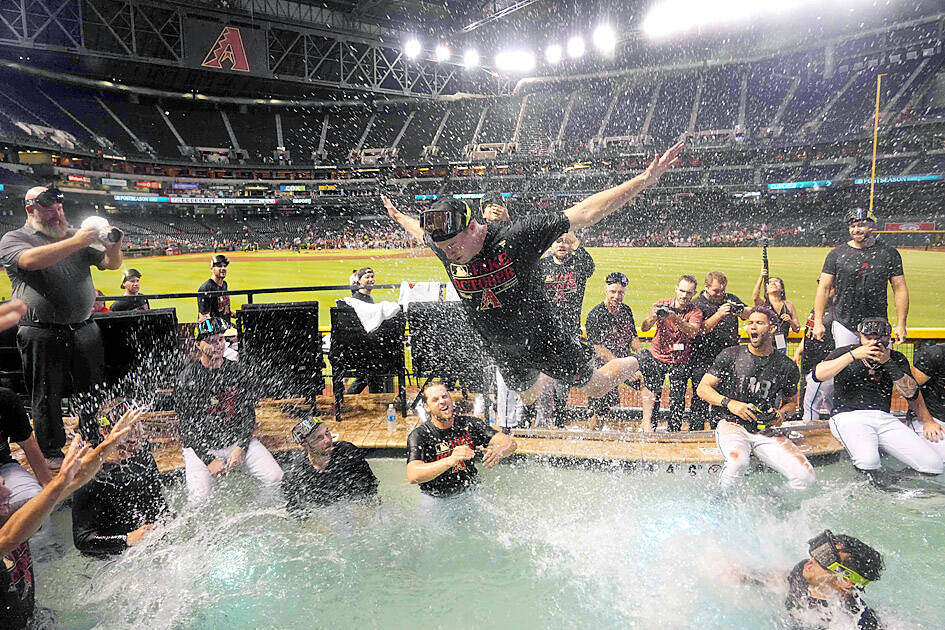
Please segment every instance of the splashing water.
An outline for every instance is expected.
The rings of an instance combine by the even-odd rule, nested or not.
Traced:
[[[723,500],[717,495],[714,477],[631,472],[618,468],[595,470],[547,467],[530,460],[487,471],[479,489],[451,499],[430,501],[405,481],[403,460],[375,459],[370,462],[380,481],[380,507],[338,506],[322,510],[305,522],[288,518],[282,509],[254,505],[255,487],[249,479],[236,477],[220,482],[213,507],[196,512],[185,509],[180,485],[170,489],[180,516],[142,546],[109,561],[86,559],[73,549],[55,565],[37,563],[38,603],[56,610],[62,627],[236,628],[301,627],[483,627],[501,620],[503,627],[598,628],[653,627],[682,628],[788,627],[783,604],[786,587],[743,586],[734,574],[787,571],[806,555],[807,540],[825,528],[859,537],[883,552],[887,568],[881,580],[867,588],[865,599],[892,628],[937,627],[945,582],[941,569],[945,543],[941,500],[882,494],[865,485],[844,462],[818,468],[819,484],[806,494],[782,497],[775,474],[753,474],[737,494]],[[58,512],[53,526],[61,534],[68,530],[68,511]]]

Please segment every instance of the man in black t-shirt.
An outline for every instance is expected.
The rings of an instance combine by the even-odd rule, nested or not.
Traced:
[[[317,417],[311,416],[300,421],[292,430],[292,439],[303,448],[291,452],[282,483],[283,493],[287,501],[287,508],[293,515],[304,516],[309,507],[323,507],[339,501],[361,501],[375,497],[379,483],[360,449],[352,443],[345,441],[334,442],[328,427]]]
[[[501,459],[515,452],[516,444],[508,435],[494,430],[478,418],[456,415],[452,399],[445,385],[440,382],[426,385],[423,391],[424,406],[431,418],[409,433],[407,444],[407,478],[410,483],[419,483],[421,491],[430,496],[439,497],[449,496],[461,492],[476,482],[478,473],[473,462],[476,448],[483,453],[482,465],[487,468],[493,468]]]
[[[545,290],[554,312],[564,331],[577,337],[581,336],[580,318],[587,280],[593,275],[595,267],[593,260],[574,235],[569,232],[558,237],[551,246],[550,255],[543,257],[539,263],[539,274],[544,283]],[[570,387],[567,383],[556,382],[544,390],[537,404],[536,425],[546,426],[552,423],[560,427],[563,423],[562,412],[566,405]]]
[[[491,222],[486,226],[477,221],[470,206],[460,199],[442,199],[420,215],[419,227],[425,232],[425,240],[444,265],[474,328],[486,343],[510,387],[520,392],[524,404],[531,404],[552,381],[559,380],[582,389],[590,397],[600,397],[636,372],[639,366],[635,358],[615,359],[599,370],[592,367],[590,350],[562,328],[555,319],[538,273],[539,257],[561,234],[594,225],[614,212],[646,188],[655,185],[664,172],[677,164],[683,145],[677,144],[652,162],[644,172],[629,181],[591,196],[560,214],[527,216],[510,224]]]
[[[920,392],[933,421],[939,426],[938,430],[933,426],[913,416],[912,421],[913,430],[930,444],[945,461],[945,344],[925,345],[916,352],[912,369],[912,374],[920,388]]]
[[[894,338],[898,344],[906,339],[906,322],[909,306],[909,297],[900,254],[895,249],[876,239],[873,233],[875,218],[864,209],[856,208],[848,214],[850,240],[831,251],[825,260],[814,304],[814,320],[813,336],[822,340],[825,330],[823,318],[831,287],[836,289],[836,305],[833,333],[837,347],[858,343],[857,327],[864,318],[887,317],[887,282],[892,286],[897,322],[894,328]]]
[[[0,387],[0,484],[6,487],[11,493],[9,501],[14,510],[39,493],[44,485],[52,479],[52,475],[47,466],[45,458],[42,454],[25,410],[18,396],[10,389]],[[31,467],[37,476],[33,475],[13,459],[10,448],[10,442],[16,442],[24,452]]]
[[[738,320],[747,318],[747,310],[744,303],[738,296],[727,292],[727,277],[722,271],[709,271],[705,277],[704,290],[691,302],[703,312],[703,333],[693,339],[690,358],[689,374],[694,392],[717,356],[725,349],[739,344]],[[711,429],[715,429],[719,420],[714,408],[697,396],[694,396],[690,406],[690,418],[689,423],[691,431],[704,430],[707,420]]]
[[[202,321],[212,318],[220,318],[230,323],[232,315],[229,295],[221,292],[228,291],[228,285],[225,279],[228,271],[229,259],[223,254],[216,254],[211,257],[211,278],[204,282],[198,289],[198,293],[204,294],[197,298],[198,306],[198,320]]]
[[[115,312],[136,310],[139,311],[145,311],[150,310],[149,301],[145,298],[140,296],[140,282],[141,274],[137,269],[129,268],[123,274],[122,282],[120,286],[124,291],[123,297],[119,298],[112,303],[111,310]]]
[[[830,420],[831,431],[847,450],[855,467],[878,481],[873,473],[881,468],[880,449],[921,473],[937,475],[945,471],[945,465],[933,447],[890,413],[893,386],[906,398],[911,413],[915,414],[926,428],[926,433],[941,436],[942,430],[930,415],[916,381],[911,374],[908,360],[899,351],[890,350],[892,328],[885,318],[862,319],[859,327],[860,343],[838,347],[814,368],[814,381],[823,381],[833,377],[835,414]]]
[[[198,323],[195,330],[195,346],[199,354],[196,360],[188,364],[179,375],[174,391],[175,409],[179,418],[189,504],[199,506],[211,497],[218,476],[242,469],[261,482],[263,495],[277,494],[283,474],[281,469],[267,449],[253,435],[256,424],[255,408],[256,400],[250,376],[240,363],[224,360],[225,341],[223,335],[230,325],[222,319],[214,318]]]
[[[103,465],[101,473],[88,484],[76,492],[72,506],[73,539],[76,549],[87,555],[104,557],[121,553],[127,548],[141,544],[158,520],[169,514],[157,466],[140,423],[131,430],[121,446],[115,450]],[[85,423],[79,428],[87,443],[96,444],[105,439],[125,412],[138,408],[134,402],[120,397],[107,402],[95,413],[94,423]]]
[[[722,413],[716,432],[717,443],[726,461],[720,476],[720,484],[723,489],[730,489],[747,468],[752,453],[769,466],[787,477],[789,487],[800,490],[809,487],[815,480],[813,468],[799,449],[776,429],[796,407],[798,398],[798,368],[792,361],[774,348],[774,336],[778,329],[779,318],[770,307],[760,304],[749,311],[746,327],[749,339],[749,345],[729,347],[720,353],[698,386],[697,394],[710,404],[721,407]]]
[[[611,272],[605,279],[606,284],[604,301],[589,311],[585,324],[588,342],[596,355],[598,365],[602,365],[613,359],[633,356],[640,352],[642,348],[631,309],[623,302],[628,281],[627,276],[619,272]],[[598,417],[609,414],[614,406],[619,405],[619,391],[615,388],[602,397],[590,399],[589,404]]]

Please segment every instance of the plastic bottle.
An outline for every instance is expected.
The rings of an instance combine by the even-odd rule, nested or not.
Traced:
[[[390,403],[387,409],[387,431],[390,433],[394,433],[396,428],[396,414],[394,404]]]

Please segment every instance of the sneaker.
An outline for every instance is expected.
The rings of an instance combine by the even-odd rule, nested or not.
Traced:
[[[55,456],[51,457],[45,457],[46,464],[48,468],[51,472],[56,472],[60,470],[64,460],[64,456]]]

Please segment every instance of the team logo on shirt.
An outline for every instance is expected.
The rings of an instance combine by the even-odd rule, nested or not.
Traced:
[[[867,261],[863,261],[859,267],[859,271],[861,274],[866,273],[868,272],[871,267],[870,263]]]
[[[577,277],[573,269],[566,272],[560,273],[552,273],[546,274],[544,280],[546,291],[554,302],[563,302],[567,300],[569,294],[576,294],[578,286]]]
[[[436,443],[434,447],[437,460],[443,459],[451,455],[455,447],[464,444],[474,449],[474,443],[470,433],[465,433],[467,434]],[[454,473],[459,471],[466,470],[467,466],[465,461],[461,461],[449,471]]]
[[[472,301],[478,301],[477,310],[485,310],[504,306],[498,295],[519,283],[518,279],[510,257],[507,252],[502,252],[494,256],[480,261],[464,264],[450,264],[449,272],[454,286],[460,298]]]
[[[236,416],[237,410],[238,391],[236,386],[231,386],[224,389],[217,395],[211,396],[205,411],[207,415],[214,416],[219,418],[226,422],[231,420]]]

